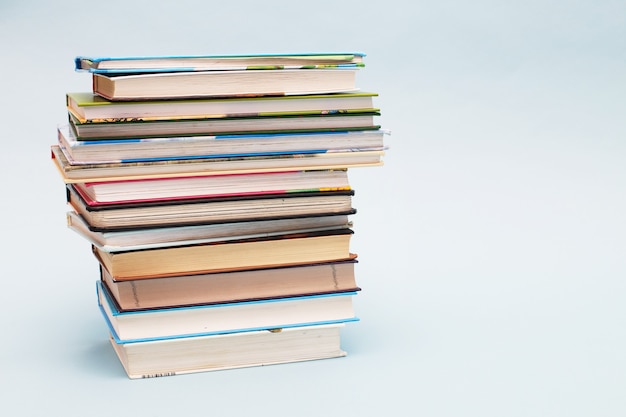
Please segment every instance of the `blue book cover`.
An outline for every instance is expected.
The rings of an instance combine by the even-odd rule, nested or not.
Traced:
[[[204,55],[180,55],[146,56],[109,57],[99,56],[76,56],[74,62],[76,70],[102,74],[160,72],[183,72],[217,70],[248,70],[281,69],[331,68],[354,67],[362,67],[365,54],[358,52],[332,52],[328,53],[302,53],[256,54]]]
[[[356,295],[356,291],[242,302],[132,311],[120,311],[114,298],[106,286],[102,281],[97,281],[98,304],[110,332],[116,343],[125,343],[233,333],[351,322],[360,320],[354,314],[352,297]]]
[[[166,136],[158,138],[134,138],[79,140],[70,126],[64,125],[57,128],[57,133],[59,144],[65,153],[69,156],[68,161],[74,164],[86,163],[116,163],[120,162],[131,163],[161,161],[221,159],[229,158],[233,160],[238,159],[296,155],[385,150],[384,137],[388,132],[380,129],[345,131],[270,133],[263,134],[257,133],[229,135],[185,136]]]

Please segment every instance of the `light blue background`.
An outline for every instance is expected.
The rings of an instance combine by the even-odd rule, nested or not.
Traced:
[[[3,226],[0,373],[2,406],[10,415],[119,416],[201,415],[344,416],[626,416],[626,163],[626,4],[622,1],[310,1],[30,1],[4,0],[0,5],[2,136]],[[380,123],[392,131],[385,167],[350,171],[357,210],[353,248],[360,256],[357,279],[363,290],[355,302],[361,321],[347,326],[343,335],[348,357],[342,359],[135,381],[128,380],[107,341],[106,328],[95,303],[97,267],[86,242],[65,227],[64,187],[49,158],[49,146],[56,141],[55,126],[65,121],[64,93],[90,90],[89,76],[72,71],[75,55],[132,55],[331,51],[367,52],[366,67],[358,76],[361,89],[379,92]]]

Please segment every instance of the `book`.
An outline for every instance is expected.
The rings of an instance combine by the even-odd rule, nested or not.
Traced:
[[[76,70],[97,73],[164,72],[222,70],[265,68],[269,67],[296,68],[321,66],[325,67],[334,66],[362,66],[365,54],[358,52],[335,52],[331,53],[257,54],[203,55],[140,56],[112,57],[77,56],[74,61]]]
[[[359,256],[351,250],[354,191],[348,180],[347,169],[381,165],[385,150],[384,131],[376,120],[381,114],[374,101],[379,94],[360,90],[356,78],[364,66],[362,53],[304,53],[294,54],[103,57],[76,56],[75,71],[85,72],[92,84],[91,91],[65,93],[66,121],[57,130],[57,142],[50,147],[50,156],[66,187],[68,227],[88,242],[99,270],[95,296],[113,348],[129,378],[145,378],[346,356],[340,344],[340,331],[346,323],[358,321],[353,304],[360,291],[355,274]]]
[[[126,121],[186,119],[192,118],[257,116],[266,114],[281,114],[298,112],[340,113],[352,110],[370,109],[374,108],[373,100],[377,93],[360,92],[288,96],[228,97],[219,97],[199,99],[171,100],[112,101],[90,92],[74,92],[66,93],[66,106],[80,123],[105,123]]]
[[[222,223],[203,223],[187,226],[169,226],[153,225],[153,227],[131,228],[126,228],[119,230],[100,230],[96,227],[91,226],[84,218],[74,211],[70,211],[66,213],[68,226],[92,244],[108,252],[117,252],[131,250],[185,245],[210,242],[278,235],[289,233],[304,233],[323,230],[331,230],[351,227],[352,223],[348,219],[348,214],[328,215],[319,215],[296,218],[292,217],[264,220],[252,220]]]
[[[316,132],[343,130],[373,130],[381,128],[375,122],[375,117],[380,115],[378,109],[367,109],[325,114],[321,112],[278,114],[255,116],[227,117],[211,117],[196,119],[183,119],[131,121],[126,121],[102,123],[81,123],[74,117],[72,113],[68,113],[69,124],[72,128],[77,139],[83,141],[109,139],[134,139],[151,137],[204,135],[205,136],[229,134]]]
[[[228,369],[279,364],[344,357],[346,353],[341,347],[341,329],[345,324],[296,327],[276,330],[265,330],[206,336],[200,336],[131,343],[117,343],[113,337],[109,339],[127,375],[131,379],[161,377]]]
[[[79,140],[72,129],[67,124],[57,129],[58,144],[74,163],[115,162],[139,162],[190,158],[194,159],[207,158],[233,158],[315,153],[340,152],[363,150],[382,150],[384,146],[384,136],[389,132],[379,129],[348,131],[300,132],[283,133],[174,136],[112,140]]]
[[[65,183],[99,182],[156,178],[200,176],[213,173],[230,174],[238,174],[303,170],[334,170],[383,165],[384,150],[370,150],[348,149],[344,151],[336,150],[317,152],[238,156],[185,157],[169,159],[135,160],[100,162],[92,162],[76,161],[66,154],[66,149],[56,145],[51,145],[51,159]]]
[[[357,91],[356,82],[357,67],[340,68],[276,69],[227,70],[178,72],[123,74],[112,74],[92,73],[92,92],[110,100],[146,100],[184,98],[254,96],[271,95],[275,96],[292,95],[322,94]]]
[[[354,292],[360,290],[355,281],[354,265],[356,260],[348,261],[257,269],[230,272],[134,280],[130,281],[115,281],[106,269],[100,267],[101,277],[120,311],[127,311],[209,304],[218,304],[269,299],[285,298],[303,295],[317,295],[342,292]]]
[[[76,211],[87,224],[90,231],[112,232],[133,229],[159,228],[176,226],[207,225],[221,223],[244,222],[267,220],[308,218],[317,216],[346,215],[357,213],[352,206],[353,190],[281,193],[273,194],[167,200],[162,201],[103,204],[81,195],[74,185],[67,185],[67,200],[71,208]]]
[[[238,196],[244,195],[287,194],[292,192],[350,190],[347,170],[314,170],[312,171],[292,171],[237,174],[224,174],[216,173],[212,175],[181,177],[149,178],[151,179],[76,183],[72,185],[82,196],[95,204],[102,203],[124,203],[158,201],[195,198]]]
[[[216,272],[223,272],[256,268],[295,265],[353,259],[358,257],[350,252],[350,240],[353,233],[351,229],[339,229],[297,234],[287,234],[276,236],[177,246],[162,248],[109,252],[92,245],[94,255],[115,280],[119,281]]]
[[[301,326],[343,323],[358,320],[354,312],[352,297],[358,292],[345,292],[317,295],[220,304],[213,304],[156,309],[135,310],[126,312],[120,311],[102,281],[97,281],[98,304],[113,337],[117,343],[143,341],[260,330],[279,329]]]

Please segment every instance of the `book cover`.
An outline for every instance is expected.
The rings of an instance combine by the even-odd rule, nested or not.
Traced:
[[[74,188],[87,200],[102,203],[125,203],[146,202],[162,200],[167,201],[181,199],[240,196],[247,195],[257,196],[294,193],[293,192],[341,191],[351,189],[346,170],[322,170],[318,171],[295,171],[269,172],[242,174],[220,174],[199,176],[154,178],[137,180],[123,180],[100,182],[89,182],[72,184]]]
[[[344,323],[358,321],[354,311],[352,299],[358,292],[348,292],[224,304],[215,304],[124,312],[120,311],[115,301],[102,281],[96,283],[99,308],[116,343],[130,343],[157,340],[175,339],[183,337],[212,335],[330,324]]]
[[[92,91],[106,99],[122,101],[187,98],[216,97],[270,96],[324,94],[358,91],[356,84],[357,67],[326,67],[322,68],[294,69],[275,69],[227,70],[179,72],[120,74],[110,74],[92,73]]]
[[[256,196],[250,195],[244,196],[165,200],[159,200],[144,202],[101,204],[82,197],[71,184],[66,187],[68,204],[87,222],[89,231],[98,232],[128,231],[138,229],[217,224],[269,220],[301,219],[303,218],[353,214],[357,211],[352,206],[353,190],[342,191],[306,192]]]
[[[349,130],[341,130],[317,132],[265,133],[175,136],[165,136],[150,138],[133,138],[80,140],[67,124],[57,129],[58,145],[66,155],[67,164],[78,165],[112,163],[152,163],[167,160],[170,164],[199,161],[228,162],[232,165],[236,162],[264,162],[268,159],[284,159],[298,155],[309,158],[314,154],[337,153],[350,153],[354,156],[356,152],[385,150],[384,136],[390,133],[382,129]],[[334,155],[326,155],[325,158],[332,158]]]
[[[199,336],[130,343],[117,343],[113,337],[108,338],[130,380],[131,379],[162,377],[209,371],[256,366],[261,366],[344,357],[347,353],[341,349],[341,338],[340,331],[345,323],[325,325],[293,327],[289,328],[232,333],[208,336]]]
[[[218,272],[242,270],[256,268],[339,261],[357,258],[357,255],[350,252],[350,241],[353,233],[352,229],[339,229],[304,233],[285,234],[278,236],[268,236],[257,238],[224,241],[150,249],[134,250],[119,252],[107,252],[93,245],[92,251],[97,260],[107,269],[114,279],[119,281]]]
[[[66,154],[64,148],[58,145],[51,145],[51,159],[65,183],[100,182],[157,178],[199,176],[209,174],[248,174],[266,172],[282,172],[298,170],[332,170],[378,166],[383,164],[384,150],[352,149],[305,153],[280,153],[260,155],[230,156],[213,156],[189,158],[182,157],[92,162],[76,161]]]
[[[103,123],[146,120],[160,120],[216,117],[237,117],[276,114],[285,114],[297,112],[318,112],[324,114],[330,114],[362,109],[374,109],[373,100],[379,94],[371,92],[359,92],[307,95],[246,97],[220,97],[179,100],[175,99],[169,100],[112,101],[90,92],[71,92],[66,94],[66,106],[80,123]]]
[[[262,268],[240,271],[124,281],[115,281],[105,268],[100,268],[102,280],[116,302],[120,311],[129,311],[198,305],[219,304],[285,298],[307,295],[316,295],[360,291],[355,279],[355,265],[357,259],[346,261],[308,264],[295,266],[280,266],[273,268]]]
[[[117,140],[173,136],[211,136],[240,134],[317,132],[363,130],[373,130],[380,129],[380,125],[375,124],[375,117],[380,116],[378,109],[356,109],[338,113],[308,112],[300,112],[280,114],[267,114],[255,116],[229,117],[215,117],[187,119],[152,120],[140,120],[120,121],[105,123],[81,123],[72,112],[68,112],[68,120],[76,139],[80,141],[113,139]]]
[[[74,211],[68,211],[66,215],[68,227],[74,231],[94,245],[107,252],[118,252],[131,250],[156,248],[213,242],[240,239],[256,238],[264,236],[272,236],[287,233],[306,233],[323,230],[332,230],[351,227],[352,223],[348,219],[348,214],[305,215],[297,217],[288,216],[276,219],[249,219],[245,221],[212,223],[202,222],[195,224],[183,223],[179,225],[168,226],[154,225],[150,227],[127,227],[110,230],[92,226],[83,216]]]
[[[74,58],[75,71],[87,71],[93,73],[121,73],[144,72],[181,72],[215,70],[238,70],[272,68],[309,68],[347,66],[363,66],[364,53],[356,52],[340,53],[302,53],[290,54],[286,53],[207,55],[136,56],[116,57],[86,56],[78,56]]]
[[[145,201],[131,201],[102,203],[92,199],[86,194],[82,193],[80,189],[74,184],[66,184],[66,194],[67,202],[73,205],[84,205],[87,211],[101,211],[132,208],[145,209],[143,208],[165,206],[167,210],[173,210],[173,206],[177,206],[187,204],[195,204],[229,202],[233,202],[237,204],[247,202],[258,203],[259,207],[263,206],[267,206],[269,201],[276,199],[280,199],[281,201],[303,197],[309,199],[311,207],[321,205],[314,197],[349,197],[340,201],[351,201],[350,197],[354,196],[355,190],[350,189],[334,190],[304,190],[287,193],[282,192],[259,195],[251,194],[245,194],[222,196],[181,198],[163,199],[157,199]],[[351,206],[346,212],[347,214],[352,212]],[[256,215],[261,215],[261,213],[256,213]]]

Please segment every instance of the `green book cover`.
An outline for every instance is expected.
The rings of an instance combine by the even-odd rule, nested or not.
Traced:
[[[377,94],[372,92],[357,92],[311,95],[216,98],[177,100],[127,101],[110,101],[90,92],[72,92],[66,94],[67,109],[72,113],[78,123],[102,123],[135,121],[195,119],[284,115],[291,114],[323,114],[365,112],[378,112],[372,103]]]

